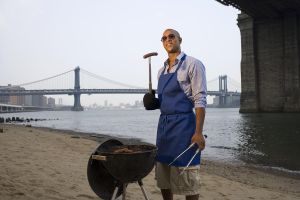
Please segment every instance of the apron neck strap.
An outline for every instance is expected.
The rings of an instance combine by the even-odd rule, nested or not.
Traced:
[[[175,74],[181,66],[186,57],[186,54],[184,54],[180,60],[180,61],[176,70],[175,69]],[[166,69],[166,66],[165,66],[162,74],[164,74]]]

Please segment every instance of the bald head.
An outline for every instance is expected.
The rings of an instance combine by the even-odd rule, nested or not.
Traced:
[[[180,38],[180,42],[182,39],[179,33],[179,32],[174,29],[169,29],[171,28],[167,29],[166,29],[163,34],[163,35],[167,32],[171,32],[179,38]]]

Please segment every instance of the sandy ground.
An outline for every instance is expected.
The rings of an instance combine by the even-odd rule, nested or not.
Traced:
[[[47,200],[88,199],[100,199],[90,188],[87,178],[87,165],[89,157],[99,143],[92,137],[73,134],[62,131],[11,125],[0,125],[0,129],[4,129],[2,134],[0,130],[0,200],[18,199],[22,200],[37,199]],[[235,199],[239,200],[244,199],[282,199],[287,200],[300,199],[300,178],[295,176],[290,176],[260,171],[256,169],[243,166],[232,166],[210,161],[203,161],[202,169],[201,187],[201,191],[200,199],[214,200]],[[153,170],[148,176],[143,179],[144,186],[150,198],[156,200],[162,199],[159,189],[156,187]],[[128,186],[126,199],[135,200],[144,199],[142,193],[137,184],[132,183]],[[184,196],[174,196],[178,200],[184,199]]]

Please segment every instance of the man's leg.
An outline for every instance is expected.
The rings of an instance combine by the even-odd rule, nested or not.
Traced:
[[[173,195],[170,189],[161,189],[161,192],[164,200],[173,200]]]
[[[198,200],[199,199],[199,195],[193,195],[189,196],[186,196],[186,200]]]
[[[173,200],[173,194],[171,190],[170,181],[170,166],[163,164],[159,162],[157,162],[156,165],[155,175],[157,182],[157,186],[161,189],[161,193],[163,197],[164,200]]]

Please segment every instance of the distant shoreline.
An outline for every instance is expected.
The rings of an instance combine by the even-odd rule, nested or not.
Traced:
[[[6,111],[2,110],[2,112],[0,109],[0,114],[13,113],[33,112],[50,111],[71,111],[73,106],[69,105],[65,106],[57,107],[50,108],[52,107],[25,107],[25,109],[21,110]],[[96,108],[84,107],[84,110],[101,110],[106,109],[104,110],[126,109],[144,109],[144,107],[140,106],[127,106],[129,107],[123,106],[112,106],[110,107],[102,107]],[[207,104],[207,108],[240,108],[240,106],[217,106],[213,104]]]

